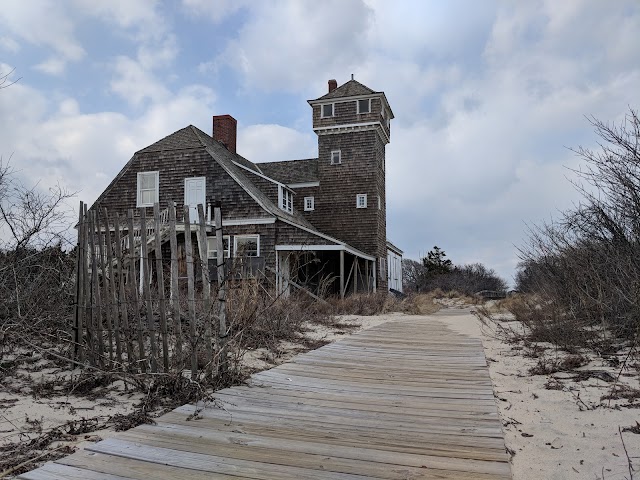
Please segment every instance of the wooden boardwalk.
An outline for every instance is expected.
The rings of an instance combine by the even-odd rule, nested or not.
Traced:
[[[454,332],[435,317],[404,317],[354,335],[309,353],[298,356],[291,362],[253,376],[247,386],[228,388],[215,394],[222,407],[210,407],[201,411],[197,420],[187,418],[196,410],[193,405],[183,406],[158,419],[157,425],[143,425],[96,444],[19,477],[32,480],[69,479],[141,480],[162,479],[365,479],[511,479],[510,468],[482,345],[479,340]]]

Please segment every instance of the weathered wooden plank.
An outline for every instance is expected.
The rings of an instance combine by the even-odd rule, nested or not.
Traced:
[[[145,207],[139,208],[140,214],[141,256],[141,272],[142,287],[146,308],[146,320],[148,335],[150,342],[150,365],[152,374],[157,372],[158,351],[156,335],[155,321],[153,317],[153,313],[150,284],[151,280],[150,273],[150,263],[148,247],[146,211]]]
[[[111,438],[90,446],[86,450],[142,460],[149,462],[208,472],[228,474],[236,473],[251,478],[269,480],[277,478],[283,480],[298,480],[302,479],[315,480],[363,480],[368,477],[360,475],[338,474],[331,472],[323,472],[311,469],[235,459],[231,459],[215,455],[181,451],[157,446],[151,447],[142,444],[124,441]]]
[[[85,477],[80,478],[94,479],[103,478],[107,480],[125,479],[146,480],[175,480],[188,478],[190,480],[237,480],[242,477],[231,475],[217,474],[189,469],[180,468],[168,465],[164,465],[122,457],[118,457],[94,452],[83,451],[57,461],[61,469],[59,478],[66,478],[64,468],[72,469],[78,467],[82,469],[86,468],[94,471],[103,476]]]
[[[175,353],[176,363],[176,371],[181,371],[183,367],[182,344],[182,327],[179,296],[179,287],[178,276],[179,272],[178,265],[177,240],[176,227],[176,207],[175,202],[170,201],[168,206],[169,212],[169,234],[171,257],[170,299],[172,307],[174,326],[174,333],[176,341]]]
[[[116,475],[112,475],[107,473],[93,471],[92,469],[87,469],[61,465],[56,463],[49,463],[36,470],[22,474],[17,478],[27,480],[57,480],[61,479],[76,480],[129,480],[134,477]]]
[[[137,337],[140,369],[146,373],[145,348],[143,334],[143,328],[141,316],[138,308],[139,302],[139,290],[137,286],[136,263],[134,224],[134,213],[133,209],[129,209],[127,218],[128,222],[129,256],[129,281],[128,279],[130,293],[134,307],[131,311],[136,320],[136,331]],[[133,365],[134,372],[139,370]]]
[[[190,206],[184,205],[184,230],[185,240],[186,262],[188,282],[188,305],[190,332],[191,356],[191,374],[194,379],[197,377],[198,368],[197,355],[197,337],[196,320],[195,297],[195,279],[193,253],[191,234],[191,224],[189,216]]]
[[[154,248],[156,264],[156,274],[158,297],[158,306],[160,317],[160,331],[162,343],[163,361],[164,372],[169,372],[169,354],[168,337],[166,315],[165,304],[166,306],[165,297],[164,270],[163,265],[162,252],[160,210],[159,205],[156,201],[154,205]]]

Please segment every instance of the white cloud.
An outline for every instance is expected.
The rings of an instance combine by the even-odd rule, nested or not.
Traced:
[[[238,153],[256,163],[300,159],[317,157],[317,137],[311,133],[301,133],[296,130],[278,125],[252,125],[239,129],[237,147]]]
[[[252,4],[251,16],[240,30],[237,39],[230,41],[223,54],[214,60],[213,64],[225,64],[242,75],[246,87],[263,91],[307,91],[310,87],[310,78],[313,87],[322,85],[333,75],[352,71],[352,67],[364,61],[367,55],[367,41],[366,34],[373,13],[361,0],[328,0],[324,2],[276,0]]]
[[[158,80],[154,77],[153,73],[146,69],[138,62],[128,57],[121,56],[116,59],[114,63],[114,76],[111,80],[110,85],[111,90],[119,95],[128,102],[136,106],[140,105],[146,100],[161,101],[167,98],[170,94],[169,90]]]
[[[10,37],[6,36],[0,36],[0,48],[6,51],[11,53],[15,53],[20,50],[20,46],[17,41]]]
[[[63,59],[58,57],[51,57],[43,62],[34,66],[34,69],[38,70],[44,73],[55,76],[59,76],[63,74],[65,70],[67,62]]]
[[[63,59],[67,61],[78,61],[84,57],[86,52],[75,36],[73,21],[64,9],[60,9],[58,2],[47,0],[36,0],[25,2],[18,0],[6,0],[0,10],[0,24],[15,36],[21,38],[30,43],[37,46],[44,46],[52,49]],[[49,68],[55,74],[60,73],[54,68]]]
[[[219,23],[227,17],[251,5],[255,6],[255,2],[248,0],[219,0],[215,2],[208,0],[182,0],[182,4],[185,11],[190,15],[196,17],[205,16],[209,18],[215,23]]]

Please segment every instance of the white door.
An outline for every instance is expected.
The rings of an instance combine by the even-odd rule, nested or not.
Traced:
[[[184,204],[189,205],[190,209],[189,216],[191,223],[198,223],[198,214],[197,205],[202,204],[206,214],[205,191],[206,193],[205,184],[205,177],[192,177],[185,179],[185,195]]]

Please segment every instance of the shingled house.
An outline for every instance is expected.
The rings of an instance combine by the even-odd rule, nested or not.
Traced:
[[[327,94],[308,102],[312,109],[313,128],[318,136],[318,158],[268,163],[254,163],[236,153],[236,120],[228,115],[214,116],[212,136],[190,125],[137,152],[98,198],[92,208],[106,208],[113,213],[125,214],[131,207],[147,208],[150,216],[155,202],[162,207],[173,201],[190,206],[191,219],[197,218],[197,204],[203,204],[209,213],[211,204],[221,202],[226,256],[230,259],[242,257],[251,260],[252,270],[273,276],[280,290],[286,293],[293,285],[315,290],[322,285],[324,292],[342,295],[390,288],[401,290],[401,251],[386,240],[385,148],[390,139],[390,127],[393,114],[384,93],[375,91],[352,79],[338,88],[335,80],[329,81]],[[215,259],[214,230],[209,226],[208,258]],[[211,215],[207,213],[208,222],[212,227]]]

